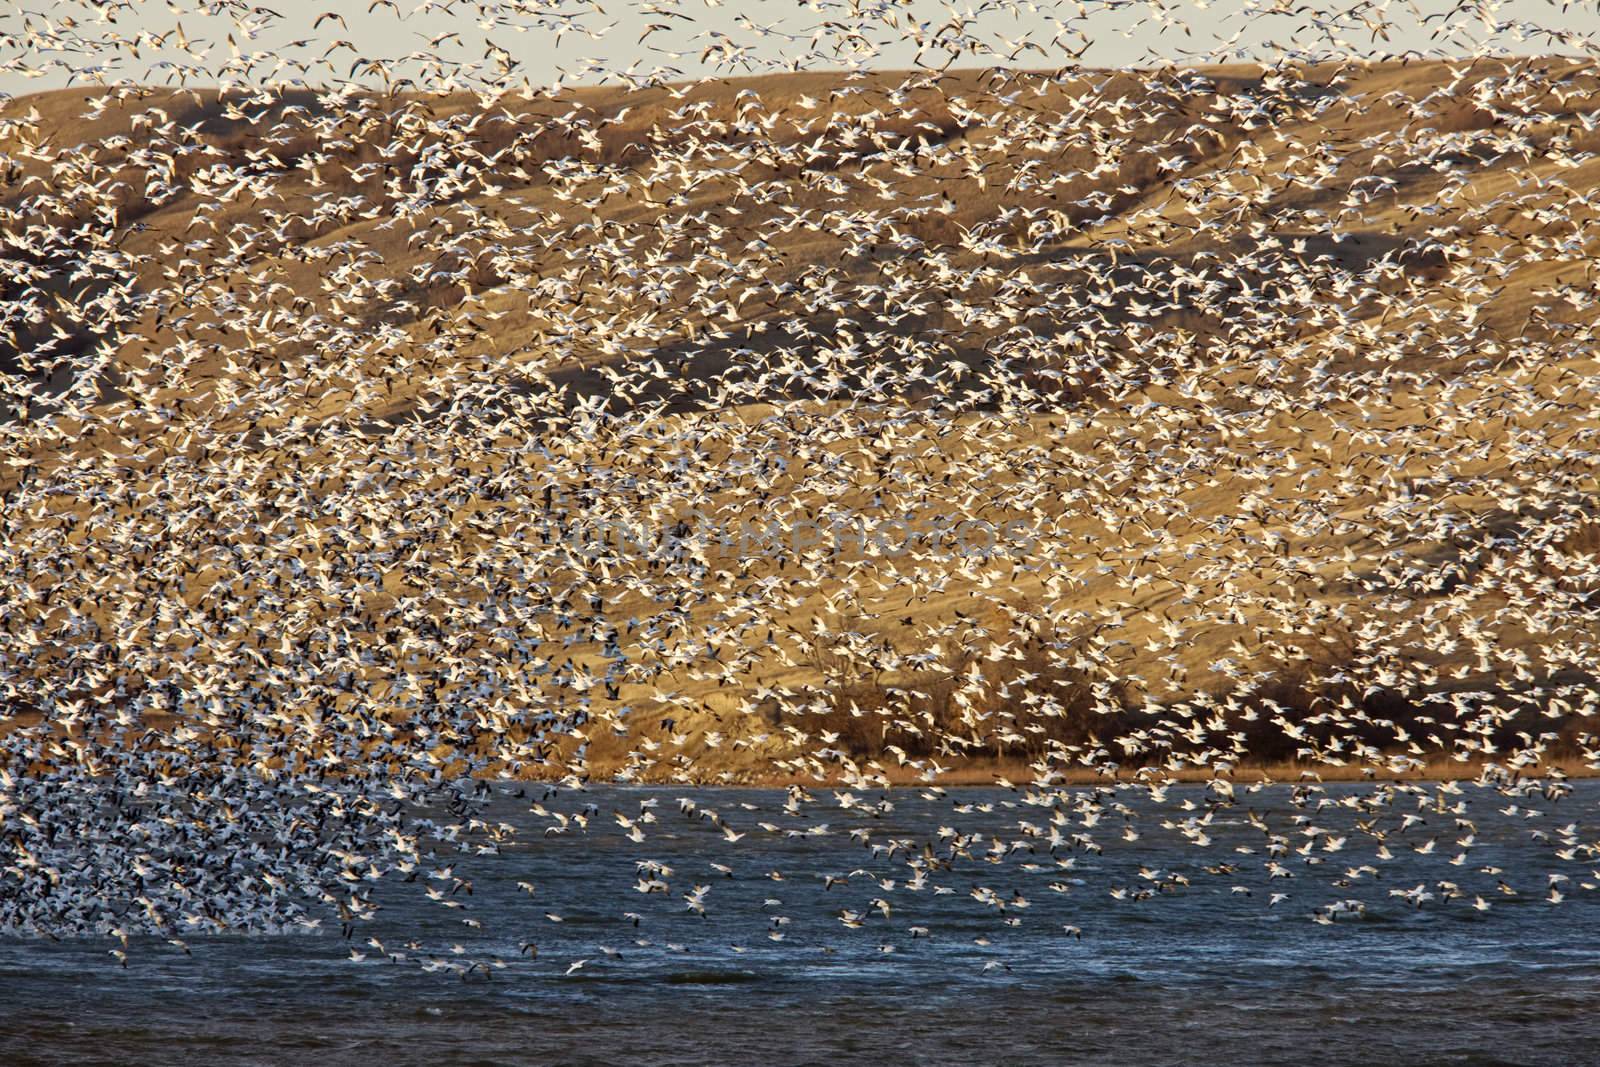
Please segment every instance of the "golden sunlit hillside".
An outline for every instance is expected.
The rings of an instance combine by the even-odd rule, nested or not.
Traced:
[[[1599,71],[1572,59],[1465,60],[1111,71],[813,73],[542,96],[70,89],[15,99],[0,109],[0,366],[5,379],[0,677],[11,727],[45,738],[120,738],[134,752],[191,750],[267,777],[370,761],[398,777],[473,773],[710,782],[1135,772],[1210,775],[1240,765],[1337,775],[1593,767],[1600,542],[1593,256]]]

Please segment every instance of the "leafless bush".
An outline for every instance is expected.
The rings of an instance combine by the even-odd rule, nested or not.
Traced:
[[[948,651],[937,666],[898,674],[891,683],[881,674],[840,675],[824,692],[824,712],[808,716],[806,726],[831,738],[834,746],[855,756],[875,756],[895,748],[908,757],[1038,757],[1054,747],[1072,751],[1112,741],[1130,726],[1126,685],[1106,672],[1083,666],[1075,656],[1076,640],[1037,634],[1001,658],[991,658],[964,644]]]

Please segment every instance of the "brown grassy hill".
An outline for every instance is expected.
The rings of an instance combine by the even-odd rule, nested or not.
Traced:
[[[18,717],[121,715],[86,727],[113,731],[176,718],[261,766],[386,743],[429,752],[422,769],[477,751],[508,767],[666,778],[795,775],[1010,760],[1035,769],[1260,761],[1403,768],[1432,759],[1594,762],[1596,604],[1594,275],[1591,269],[1597,70],[1568,60],[1110,72],[805,75],[541,98],[50,92],[0,109],[0,360],[12,400],[3,429],[5,671]],[[793,529],[911,514],[1027,531],[990,555],[867,553],[859,536],[796,545]],[[704,534],[706,514],[737,536],[758,523],[784,532],[757,553],[703,540],[674,555],[619,546],[624,522],[654,547],[675,523]]]

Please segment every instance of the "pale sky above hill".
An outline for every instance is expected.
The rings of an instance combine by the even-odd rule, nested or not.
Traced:
[[[97,81],[201,85],[275,82],[326,85],[354,79],[380,87],[386,77],[437,87],[482,85],[498,80],[539,89],[559,84],[623,83],[623,78],[680,80],[800,69],[905,68],[915,64],[1049,69],[1075,62],[1101,67],[1269,58],[1286,52],[1376,56],[1413,50],[1428,56],[1460,56],[1481,50],[1520,54],[1592,52],[1600,38],[1600,1],[1511,0],[1456,4],[1441,0],[1338,0],[1324,12],[1298,0],[1153,0],[1061,0],[969,5],[926,0],[667,0],[623,2],[408,0],[369,5],[367,0],[131,0],[108,16],[87,0],[25,0],[0,10],[0,93],[12,95]]]

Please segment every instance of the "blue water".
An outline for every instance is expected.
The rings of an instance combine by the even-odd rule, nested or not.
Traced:
[[[191,956],[157,938],[131,938],[123,969],[104,940],[0,939],[0,1061],[154,1063],[1105,1063],[1600,1064],[1600,782],[1580,782],[1562,799],[1464,785],[1455,813],[1404,794],[1363,810],[1341,804],[1373,796],[1374,785],[1332,785],[1295,803],[1287,786],[1267,787],[1214,814],[1205,848],[1160,825],[1207,814],[1201,787],[1174,787],[1159,804],[1137,789],[1105,796],[1085,828],[1079,788],[1049,797],[1071,815],[1061,832],[1089,834],[1102,851],[1057,847],[1025,832],[1024,822],[1047,832],[1053,808],[1006,790],[890,791],[843,809],[827,789],[789,814],[783,790],[599,789],[497,796],[481,817],[519,829],[495,854],[441,852],[410,883],[392,876],[377,886],[378,917],[343,936],[337,916],[304,935],[187,938]],[[541,800],[548,812],[593,813],[587,828],[550,835],[528,805]],[[1275,859],[1288,878],[1270,876],[1267,834],[1247,820],[1249,812],[1297,850]],[[667,893],[638,892],[640,860],[670,867]],[[634,816],[656,799],[644,842],[629,841],[611,812]],[[711,808],[743,839],[731,843],[709,819],[679,812],[679,796]],[[942,861],[916,889],[906,884],[926,854]],[[1420,904],[1390,894],[1420,886],[1433,895]],[[1343,900],[1330,925],[1312,921],[1317,910]],[[1357,820],[1386,835],[1390,861]],[[974,887],[991,888],[1004,909],[974,898]],[[1451,864],[1467,833],[1475,839],[1463,863]],[[702,885],[703,918],[684,897]],[[950,833],[973,836],[953,855]],[[1405,812],[1425,820],[1400,830]]]

